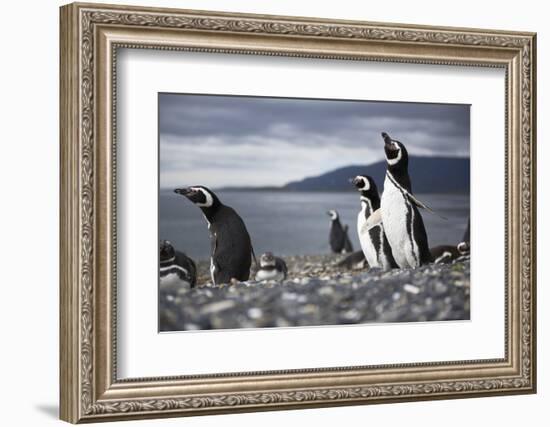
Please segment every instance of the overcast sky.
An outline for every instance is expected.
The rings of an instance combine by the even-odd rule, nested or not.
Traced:
[[[369,164],[383,159],[383,141],[380,134],[383,130],[405,144],[411,155],[469,157],[470,107],[466,105],[296,99],[175,94],[159,94],[160,164],[160,188],[194,185],[205,185],[213,188],[229,186],[261,186],[280,185],[309,176],[318,175],[343,166]]]

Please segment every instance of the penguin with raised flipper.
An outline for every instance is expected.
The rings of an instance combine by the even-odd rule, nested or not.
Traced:
[[[216,285],[231,283],[232,279],[240,281],[245,281],[249,279],[253,250],[250,237],[244,222],[234,209],[223,204],[211,190],[203,186],[193,186],[186,188],[174,189],[175,193],[182,195],[201,209],[208,224],[211,242],[211,261],[210,270],[212,281]]]
[[[412,192],[411,181],[408,171],[408,154],[404,145],[400,142],[391,138],[387,133],[383,132],[384,148],[387,163],[387,167],[379,217],[382,223],[396,263],[402,268],[415,268],[433,261],[429,248],[427,234],[419,208],[432,210],[417,199]]]
[[[353,184],[360,193],[360,200],[361,208],[357,218],[357,229],[362,249],[369,266],[372,268],[379,268],[386,270],[399,267],[395,261],[388,241],[384,231],[384,226],[382,222],[367,230],[367,221],[371,214],[380,208],[380,198],[375,181],[369,176],[358,175],[352,181]]]
[[[260,265],[259,269],[256,274],[256,280],[260,281],[269,280],[282,281],[287,278],[287,266],[285,262],[282,258],[274,256],[272,252],[267,252],[262,254],[260,258]]]
[[[160,242],[159,250],[160,274],[160,285],[161,289],[178,288],[184,287],[189,288],[195,287],[197,278],[195,262],[184,253],[176,250],[168,239]]]
[[[331,217],[331,224],[329,236],[329,241],[332,252],[337,253],[349,253],[353,252],[353,246],[351,242],[347,233],[347,225],[342,227],[339,217],[338,212],[334,210],[330,210],[326,213]]]

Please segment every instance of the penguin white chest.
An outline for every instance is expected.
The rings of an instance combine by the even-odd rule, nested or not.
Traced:
[[[369,265],[369,267],[379,267],[379,259],[378,255],[377,250],[372,241],[366,224],[367,220],[365,216],[366,207],[364,203],[362,208],[358,215],[357,224],[358,235],[360,242],[362,250]],[[377,229],[380,227],[374,227]]]
[[[417,267],[414,259],[419,259],[419,251],[414,238],[411,234],[413,230],[412,224],[414,212],[407,198],[387,175],[384,182],[384,191],[381,200],[381,209],[382,221],[387,239],[390,245],[396,263],[402,268]]]
[[[261,269],[257,272],[256,277],[255,277],[257,281],[265,281],[269,280],[280,281],[284,280],[284,273],[275,269],[269,270]]]
[[[216,269],[213,258],[211,256],[210,263],[210,271],[211,279],[213,284],[216,285],[215,278]]]
[[[189,282],[181,279],[178,274],[174,272],[160,277],[160,289],[167,291],[176,291],[182,288],[190,289],[191,286]]]

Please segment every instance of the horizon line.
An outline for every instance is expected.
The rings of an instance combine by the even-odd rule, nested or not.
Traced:
[[[269,184],[256,186],[244,185],[235,185],[223,187],[212,187],[212,189],[217,191],[231,189],[245,189],[249,190],[256,189],[260,189],[283,190],[288,184],[302,181],[306,179],[314,178],[337,171],[337,170],[354,167],[367,167],[386,161],[383,159],[366,164],[352,164],[325,171],[315,175],[311,175],[298,179],[292,180],[280,185],[274,184]],[[459,156],[429,155],[409,155],[409,158],[420,157],[438,158],[459,159],[464,159],[462,160],[470,159],[470,156]],[[173,190],[172,187],[159,187],[159,191]]]

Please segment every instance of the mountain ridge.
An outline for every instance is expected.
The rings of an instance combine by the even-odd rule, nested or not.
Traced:
[[[465,157],[425,156],[409,156],[409,174],[411,178],[413,192],[420,193],[470,193],[470,159]],[[292,181],[282,186],[244,187],[226,187],[217,190],[248,191],[252,190],[261,191],[341,191],[354,190],[349,180],[357,175],[367,175],[372,176],[381,192],[386,171],[386,162],[383,160],[365,165],[351,165],[342,167],[314,176],[306,177],[300,180]]]

